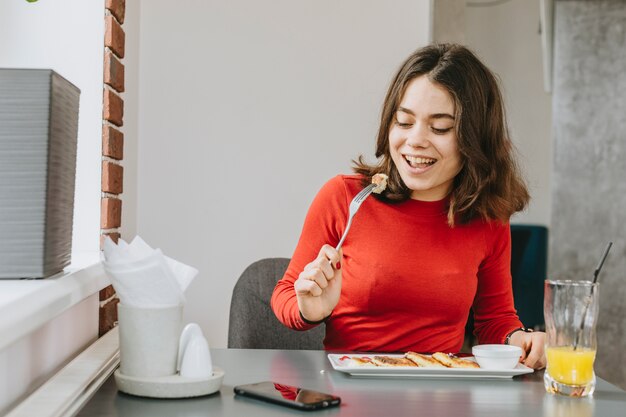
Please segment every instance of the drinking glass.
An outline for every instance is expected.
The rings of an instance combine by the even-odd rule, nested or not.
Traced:
[[[593,367],[596,354],[596,326],[599,308],[598,304],[599,298],[598,284],[590,281],[548,280],[545,282],[544,303],[544,313],[546,325],[546,346],[547,366],[544,376],[544,384],[547,392],[570,396],[581,397],[590,395],[595,391],[596,379]]]

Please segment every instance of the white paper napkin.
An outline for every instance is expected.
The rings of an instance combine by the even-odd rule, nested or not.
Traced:
[[[159,307],[183,304],[185,300],[183,293],[197,274],[198,270],[166,256],[158,249],[153,249],[137,235],[130,244],[119,238],[117,246],[108,236],[105,240],[103,251],[103,266],[110,278],[118,296],[123,304],[136,307]]]

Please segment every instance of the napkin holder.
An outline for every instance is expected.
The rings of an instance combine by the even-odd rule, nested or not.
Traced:
[[[119,390],[128,394],[145,397],[160,398],[184,398],[201,396],[211,394],[219,390],[225,373],[221,369],[214,367],[211,375],[203,375],[199,377],[184,377],[177,372],[181,362],[178,345],[182,345],[183,339],[187,339],[190,332],[181,332],[183,305],[165,307],[145,308],[127,306],[121,303],[118,306],[120,345],[120,368],[115,372],[114,377]]]
[[[155,398],[190,398],[208,395],[219,391],[225,373],[220,368],[214,367],[212,377],[198,379],[182,377],[178,374],[160,377],[132,377],[123,375],[119,369],[115,371],[114,376],[119,391],[136,396]]]

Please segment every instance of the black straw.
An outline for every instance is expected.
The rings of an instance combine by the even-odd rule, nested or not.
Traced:
[[[592,300],[594,287],[592,284],[590,291],[590,295],[586,298],[584,306],[580,328],[576,335],[573,349],[577,350],[579,343],[581,335],[584,329],[584,325],[589,305]],[[597,284],[598,277],[601,270],[606,259],[610,249],[613,243],[609,242],[600,261],[593,274],[593,284]]]
[[[594,285],[597,282],[598,276],[601,270],[606,259],[610,249],[611,249],[613,243],[609,242],[605,250],[602,258],[595,270],[593,275],[593,281]]]

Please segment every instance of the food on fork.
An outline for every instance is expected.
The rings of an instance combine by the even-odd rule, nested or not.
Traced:
[[[432,355],[432,359],[433,358],[447,367],[454,368],[480,368],[480,366],[475,362],[458,358],[441,352],[437,352]]]
[[[371,361],[378,366],[393,367],[416,367],[416,364],[410,360],[404,357],[379,356],[374,356]]]
[[[410,360],[420,367],[447,367],[444,365],[430,356],[421,354],[414,352],[410,351],[404,356]]]
[[[387,185],[388,176],[386,174],[378,173],[372,177],[372,183],[376,185],[376,187],[371,191],[374,193],[380,194],[381,193],[386,189]]]

